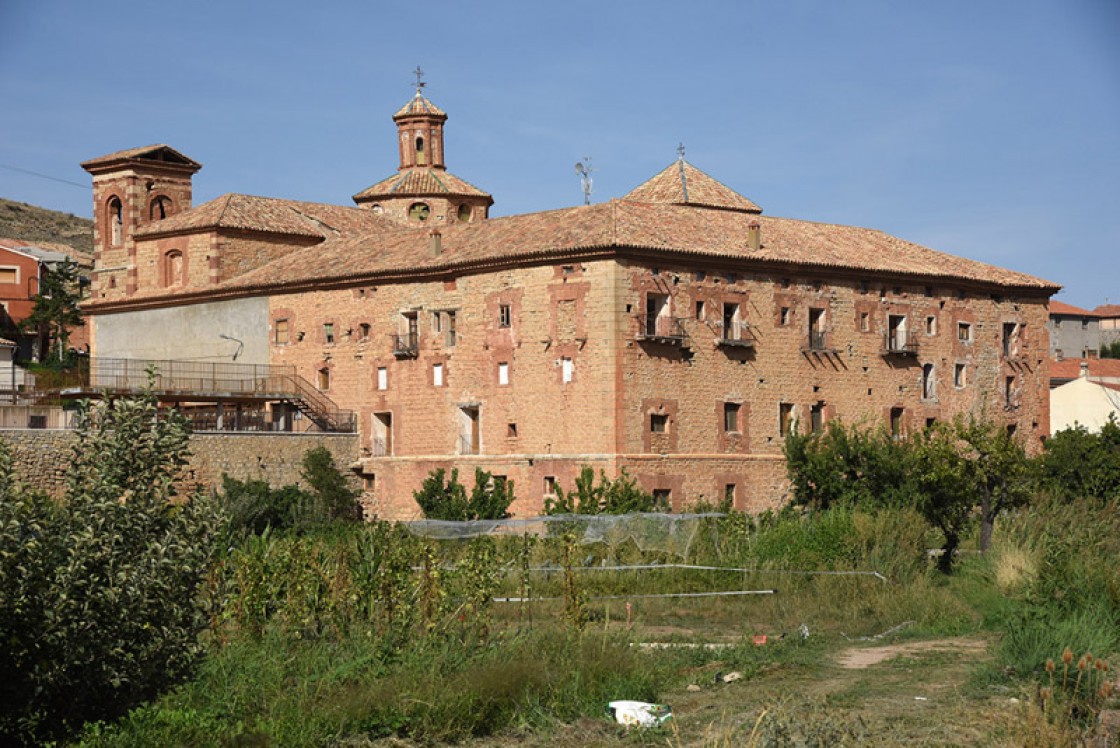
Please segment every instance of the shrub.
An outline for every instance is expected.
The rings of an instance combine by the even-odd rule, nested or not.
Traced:
[[[501,477],[496,477],[477,467],[475,471],[475,486],[468,497],[465,487],[458,482],[458,469],[452,469],[450,477],[445,480],[445,469],[439,468],[431,472],[418,491],[414,492],[414,498],[427,519],[458,521],[503,519],[509,516],[508,509],[515,499],[513,482]]]
[[[1041,486],[1055,496],[1068,499],[1083,498],[1103,502],[1120,500],[1120,427],[1115,418],[1111,418],[1098,433],[1090,433],[1082,426],[1062,430],[1047,440],[1045,450],[1038,463],[1038,477]]]
[[[154,398],[144,397],[80,407],[76,441],[63,504],[23,490],[10,479],[10,459],[0,459],[0,630],[4,643],[0,653],[0,741],[34,743],[64,735],[88,720],[114,718],[189,676],[201,651],[197,636],[208,622],[196,596],[210,557],[217,516],[203,495],[195,495],[185,504],[173,505],[175,479],[186,460],[188,429],[182,417],[158,414]]]
[[[599,474],[599,484],[595,486],[595,472],[590,466],[584,466],[575,482],[575,490],[567,493],[558,485],[556,498],[545,499],[544,509],[545,515],[575,514],[625,514],[639,512],[666,511],[668,507],[658,506],[652,494],[643,490],[623,469],[618,477],[612,480],[601,470]]]
[[[312,496],[293,484],[274,490],[265,480],[254,480],[240,481],[223,474],[221,500],[229,520],[229,531],[235,537],[258,534],[268,529],[275,531],[294,527],[298,522],[304,508],[312,503]]]
[[[347,483],[346,478],[338,469],[330,452],[324,447],[320,446],[306,452],[303,458],[301,475],[310,486],[315,502],[315,516],[329,520],[347,520],[362,519],[361,507],[357,500],[360,492],[350,487]]]

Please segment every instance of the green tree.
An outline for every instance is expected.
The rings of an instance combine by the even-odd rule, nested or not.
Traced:
[[[616,479],[610,479],[602,469],[599,473],[599,482],[596,486],[594,468],[585,465],[576,479],[574,490],[567,492],[557,485],[556,497],[545,499],[544,509],[545,515],[575,514],[621,514],[645,512],[665,511],[668,507],[658,507],[653,495],[640,487],[624,469]]]
[[[1120,359],[1120,340],[1116,340],[1109,344],[1105,344],[1100,347],[1100,358]]]
[[[943,533],[944,543],[937,567],[946,574],[951,573],[955,554],[970,518],[975,499],[972,470],[962,455],[952,428],[944,424],[936,424],[912,438],[907,454],[907,461],[917,498],[916,508],[928,522]]]
[[[1045,449],[1038,461],[1038,479],[1041,487],[1055,497],[1067,499],[1085,498],[1103,502],[1120,500],[1120,425],[1115,418],[1110,418],[1098,433],[1091,433],[1081,425],[1060,431],[1046,441]]]
[[[1031,497],[1034,482],[1031,463],[1027,456],[1022,442],[998,424],[970,417],[967,421],[959,417],[953,424],[952,435],[959,440],[958,447],[969,468],[970,480],[979,499],[980,537],[980,551],[985,552],[990,549],[995,520],[1004,511],[1025,505]]]
[[[353,520],[362,518],[361,507],[357,499],[361,492],[348,486],[346,478],[338,469],[330,452],[325,447],[319,446],[306,452],[303,458],[301,475],[311,488],[317,505],[315,514],[329,520]]]
[[[21,324],[25,331],[45,332],[50,342],[50,353],[43,359],[61,367],[66,364],[70,329],[84,324],[78,305],[80,298],[78,267],[69,257],[64,262],[57,264],[43,272],[39,293],[35,296],[32,311]]]
[[[80,406],[73,459],[67,474],[65,498],[61,502],[24,490],[12,480],[10,458],[0,456],[0,638],[0,742],[33,744],[67,735],[88,720],[112,719],[189,677],[202,649],[197,636],[209,622],[197,596],[211,556],[218,518],[207,498],[197,492],[186,502],[174,502],[180,469],[187,459],[188,428],[181,417],[158,414],[154,398],[148,397]]]

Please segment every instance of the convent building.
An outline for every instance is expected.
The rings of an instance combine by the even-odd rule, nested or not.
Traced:
[[[165,144],[117,152],[82,164],[93,177],[96,257],[92,297],[88,304],[93,360],[181,362],[225,361],[262,372],[256,391],[267,396],[262,427],[283,430],[314,422],[324,429],[357,429],[361,457],[351,468],[363,478],[368,513],[389,519],[418,516],[412,494],[432,469],[457,467],[468,482],[476,466],[515,481],[515,515],[534,515],[558,486],[570,489],[582,466],[629,474],[674,510],[700,500],[756,511],[778,505],[787,496],[782,440],[792,429],[820,430],[830,419],[879,424],[901,435],[962,413],[984,414],[1022,437],[1034,449],[1048,432],[1048,300],[1059,287],[1038,278],[929,249],[875,230],[764,215],[761,207],[681,158],[618,200],[584,206],[490,219],[491,195],[447,171],[443,134],[447,116],[419,91],[397,114],[399,168],[353,197],[354,207],[233,194],[193,207],[191,178],[201,165]],[[202,379],[179,402],[235,386]],[[247,391],[236,412],[255,407]]]

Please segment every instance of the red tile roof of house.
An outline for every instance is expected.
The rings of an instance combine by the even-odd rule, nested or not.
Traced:
[[[379,182],[354,195],[353,199],[357,201],[380,197],[392,197],[396,195],[418,196],[461,196],[484,197],[494,202],[489,194],[444,170],[424,167],[415,167],[406,169]]]
[[[1060,361],[1051,358],[1050,367],[1050,379],[1075,379],[1080,376],[1081,362],[1088,361],[1088,377],[1120,378],[1120,359],[1096,359],[1066,358]]]
[[[682,159],[675,162],[627,194],[621,199],[637,202],[664,203],[678,205],[690,205],[738,211],[757,214],[762,212],[761,208],[748,199]]]
[[[194,208],[147,225],[135,231],[137,237],[146,237],[211,229],[235,229],[277,234],[325,239],[388,230],[394,226],[389,220],[367,209],[237,194],[232,193],[221,196]]]
[[[1097,316],[1109,318],[1120,317],[1120,305],[1114,304],[1109,304],[1105,305],[1099,305],[1093,310]]]
[[[1095,317],[1099,316],[1095,311],[1091,311],[1068,304],[1055,299],[1050,299],[1049,308],[1050,315],[1078,316],[1085,317]]]

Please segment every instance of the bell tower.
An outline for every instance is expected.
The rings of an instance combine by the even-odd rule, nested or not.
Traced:
[[[400,171],[416,167],[423,167],[445,170],[443,139],[443,127],[448,115],[423,96],[423,89],[426,84],[422,80],[422,71],[416,68],[417,86],[415,96],[392,117],[397,124],[400,155]]]

